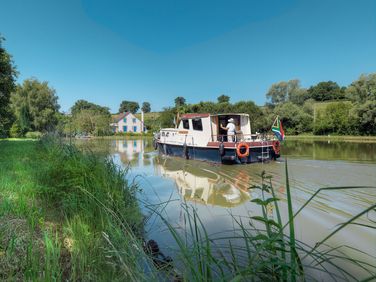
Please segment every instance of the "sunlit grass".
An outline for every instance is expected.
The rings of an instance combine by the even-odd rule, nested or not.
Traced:
[[[0,148],[0,225],[0,280],[14,280],[61,281],[65,280],[88,281],[146,280],[153,277],[155,271],[150,271],[147,276],[143,270],[147,264],[153,269],[152,264],[144,253],[142,247],[142,217],[135,197],[136,187],[128,186],[124,176],[126,172],[115,165],[111,160],[96,156],[89,152],[83,153],[72,146],[62,144],[56,140],[46,139],[40,142],[20,142],[0,141]]]

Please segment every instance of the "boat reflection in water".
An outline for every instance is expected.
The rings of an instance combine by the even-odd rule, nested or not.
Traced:
[[[158,164],[159,162],[158,168],[162,176],[170,178],[174,180],[181,194],[185,200],[197,202],[204,204],[216,205],[226,207],[232,207],[248,201],[250,197],[247,189],[241,189],[215,172],[193,166],[188,164],[182,166],[181,161],[174,159],[160,157],[155,157]]]
[[[249,176],[240,172],[235,180],[222,176],[219,171],[215,171],[216,166],[211,170],[202,163],[194,161],[188,162],[179,158],[160,156],[153,152],[148,140],[136,139],[138,140],[117,140],[113,141],[113,148],[119,156],[122,163],[126,165],[130,164],[135,177],[138,172],[142,174],[150,168],[153,168],[153,174],[174,180],[180,194],[186,201],[190,201],[208,205],[213,205],[225,207],[233,207],[249,201],[250,197],[248,192]]]

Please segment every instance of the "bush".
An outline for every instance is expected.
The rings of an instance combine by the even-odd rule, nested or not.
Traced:
[[[353,131],[354,123],[354,119],[350,113],[353,104],[346,102],[340,102],[338,103],[330,103],[324,108],[317,111],[316,117],[314,125],[314,134],[317,135],[335,134],[342,135],[351,134]]]
[[[37,131],[32,132],[31,130],[31,132],[27,132],[25,135],[26,138],[35,139],[39,139],[44,135],[41,132]]]
[[[10,137],[15,138],[23,137],[22,136],[22,134],[21,129],[18,123],[16,122],[15,122],[10,129],[10,133],[9,131]]]

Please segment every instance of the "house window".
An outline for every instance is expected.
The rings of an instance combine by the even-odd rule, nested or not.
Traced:
[[[136,118],[133,118],[133,123],[136,123]]]
[[[194,119],[192,120],[193,130],[197,130],[201,131],[203,130],[202,121],[201,119]]]
[[[123,122],[126,123],[127,122],[126,118],[123,118]]]
[[[134,126],[133,129],[134,132],[137,132],[137,126]]]
[[[184,130],[185,129],[189,129],[189,120],[187,119],[183,120],[182,121]]]
[[[123,126],[123,132],[127,132],[127,126]]]

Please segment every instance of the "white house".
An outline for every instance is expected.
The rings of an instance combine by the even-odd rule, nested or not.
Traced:
[[[128,112],[125,112],[120,114],[113,117],[113,123],[111,123],[111,127],[113,132],[116,133],[122,132],[127,133],[138,133],[147,132],[145,125],[144,127],[144,122],[135,117],[132,113]],[[142,112],[142,116],[143,118],[143,114]]]

